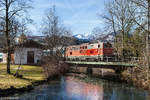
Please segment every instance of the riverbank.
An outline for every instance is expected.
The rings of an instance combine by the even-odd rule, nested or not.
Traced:
[[[147,69],[136,67],[132,68],[129,68],[124,71],[120,74],[116,74],[115,71],[104,69],[93,69],[93,74],[89,77],[102,79],[114,82],[125,83],[129,85],[134,86],[138,88],[143,88],[141,89],[149,90],[150,92],[150,71],[147,75]],[[75,68],[73,69],[72,67],[72,70],[70,74],[67,75],[69,76],[78,77],[83,78],[83,79],[87,77],[85,74],[86,74],[86,68]]]
[[[134,86],[145,89],[150,91],[150,72],[146,71],[148,70],[144,68],[143,69],[138,67],[134,67],[136,68],[130,69],[130,68],[126,70],[122,73],[122,80],[128,81],[127,82],[128,84],[132,84]]]
[[[34,87],[34,89],[33,90],[20,95],[20,94],[14,96],[14,98],[17,98],[17,100],[88,100],[86,99],[91,100],[149,100],[149,96],[148,92],[142,89],[135,88],[126,84],[118,83],[110,81],[94,78],[87,77],[85,78],[80,79],[75,77],[63,76],[65,77],[61,77],[61,79],[54,82],[44,84]],[[5,98],[7,98],[6,96]]]
[[[18,65],[11,65],[11,72],[12,74],[10,75],[6,73],[6,64],[0,64],[0,96],[8,96],[12,95],[16,93],[22,93],[26,91],[32,90],[34,86],[44,83],[46,81],[44,76],[42,67],[38,66],[34,66],[24,65],[21,66],[21,69],[19,73],[24,76],[21,78],[17,78],[14,76],[12,75],[16,73]]]

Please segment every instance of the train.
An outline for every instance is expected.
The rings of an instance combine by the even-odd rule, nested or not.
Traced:
[[[114,50],[111,43],[107,42],[98,42],[96,43],[86,43],[78,45],[75,45],[69,46],[66,48],[65,57],[67,61],[102,61],[107,60],[105,59],[109,57],[110,58],[114,56]]]

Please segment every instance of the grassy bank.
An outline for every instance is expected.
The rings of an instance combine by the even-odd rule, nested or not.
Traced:
[[[20,73],[21,74],[23,75],[23,78],[17,78],[12,75],[8,75],[6,72],[6,64],[0,64],[0,89],[9,89],[10,87],[19,88],[23,88],[31,85],[35,82],[41,81],[45,79],[44,76],[43,72],[42,67],[38,66],[32,66],[26,65],[22,65]],[[16,72],[18,65],[11,65],[11,71],[13,75]]]

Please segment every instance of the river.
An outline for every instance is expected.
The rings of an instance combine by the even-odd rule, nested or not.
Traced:
[[[126,84],[119,83],[113,82],[108,81],[99,79],[98,82],[93,82],[96,80],[91,80],[90,79],[91,83],[79,80],[78,78],[68,77],[62,77],[61,80],[57,81],[47,84],[42,85],[35,87],[35,89],[29,92],[25,93],[21,95],[15,95],[14,98],[18,100],[150,100],[150,93],[147,91],[142,89],[138,89],[134,87],[130,86],[129,86]]]

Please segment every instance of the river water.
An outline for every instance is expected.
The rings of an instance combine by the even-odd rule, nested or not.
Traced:
[[[60,81],[53,82],[49,84],[45,84],[40,86],[35,87],[35,89],[27,93],[25,93],[21,95],[16,95],[16,96],[15,100],[17,99],[18,100],[150,100],[150,93],[147,91],[140,89],[135,88],[126,84],[124,84],[113,82],[102,80],[99,79],[98,81],[94,82],[96,80],[90,80],[90,82],[88,82],[82,81],[76,78],[70,77],[62,77]]]

